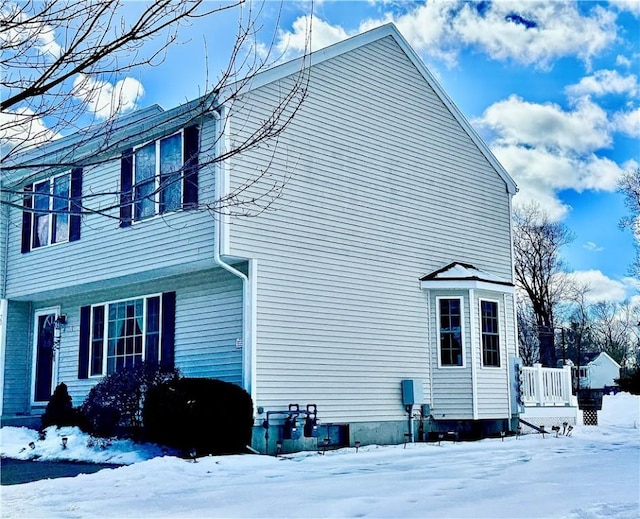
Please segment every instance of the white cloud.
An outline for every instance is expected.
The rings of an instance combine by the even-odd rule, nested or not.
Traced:
[[[640,138],[640,107],[632,111],[616,113],[613,118],[614,126],[616,130],[635,138]]]
[[[23,12],[19,12],[19,7],[15,4],[9,2],[4,4],[0,10],[0,20],[11,20],[12,24],[7,28],[4,27],[0,33],[0,41],[6,42],[12,46],[30,46],[36,49],[41,55],[51,58],[58,58],[61,54],[63,49],[55,40],[55,29],[50,25],[30,20],[27,14]]]
[[[609,94],[615,94],[626,95],[633,97],[637,95],[638,91],[637,75],[630,75],[624,76],[613,70],[599,70],[590,75],[581,79],[579,83],[566,87],[567,94],[574,98],[579,97],[592,95],[597,96],[603,96]]]
[[[587,63],[616,40],[615,13],[596,5],[585,15],[581,14],[574,3],[552,2],[493,2],[473,3],[457,0],[443,2],[428,1],[400,14],[388,12],[380,17],[364,20],[356,30],[349,32],[338,25],[333,25],[317,17],[313,17],[312,38],[312,48],[318,48],[389,22],[394,22],[412,46],[430,59],[439,59],[450,65],[455,64],[459,52],[465,47],[483,52],[495,60],[512,60],[526,64],[548,67],[558,59],[569,56],[575,56]],[[280,32],[277,48],[290,52],[303,50],[308,22],[307,17],[300,17],[293,23],[292,30]]]
[[[58,58],[62,53],[63,49],[55,40],[55,30],[50,26],[44,25],[38,30],[37,47],[41,54],[50,56],[52,58]]]
[[[589,251],[594,252],[600,252],[604,251],[604,248],[598,245],[591,241],[587,241],[583,246],[583,248]]]
[[[587,285],[590,289],[586,295],[586,303],[595,303],[601,301],[620,302],[624,301],[637,294],[638,286],[635,280],[628,278],[621,280],[614,280],[607,277],[601,272],[597,270],[589,270],[585,271],[575,271],[569,274],[569,278],[580,285]]]
[[[605,147],[611,145],[606,112],[600,107],[587,99],[580,100],[573,111],[564,111],[560,106],[550,103],[540,104],[528,102],[515,95],[511,95],[508,99],[495,103],[485,110],[480,122],[499,133],[498,144],[522,144],[582,152]]]
[[[278,34],[278,40],[276,44],[276,48],[278,52],[286,57],[303,53],[309,49],[309,36],[310,16],[301,16],[293,22],[291,31],[280,30]],[[311,50],[313,51],[330,45],[347,38],[350,36],[343,28],[337,25],[334,27],[316,16],[311,19]]]
[[[106,119],[116,114],[135,109],[137,101],[141,98],[144,93],[144,89],[141,83],[136,79],[127,77],[119,81],[114,85],[106,81],[99,81],[83,74],[79,74],[74,81],[72,95],[86,103],[87,108],[99,118]]]
[[[575,4],[559,2],[493,2],[482,14],[475,4],[466,3],[453,22],[456,33],[465,43],[477,46],[494,59],[511,59],[527,64],[534,64],[544,67],[548,66],[557,59],[566,56],[576,56],[587,62],[615,40],[616,30],[614,14],[598,7],[593,8],[587,16],[581,15]]]
[[[631,163],[622,167],[608,158],[599,156],[597,151],[611,146],[614,126],[609,120],[605,111],[587,97],[578,100],[569,111],[553,103],[540,104],[529,102],[512,95],[507,99],[491,105],[475,123],[493,134],[492,151],[518,183],[520,191],[514,199],[514,205],[523,205],[535,199],[554,219],[562,219],[570,209],[558,199],[557,194],[560,190],[572,189],[577,191],[590,190],[614,191],[618,180]]]
[[[636,0],[610,0],[611,4],[616,6],[619,10],[626,11],[630,12],[636,16],[640,16],[640,1]]]
[[[35,114],[31,109],[21,108],[13,112],[0,112],[0,144],[3,148],[3,156],[6,149],[16,145],[21,150],[47,142],[60,137],[59,134],[47,128],[43,120]]]
[[[632,62],[630,59],[622,55],[617,55],[615,64],[618,66],[627,67],[627,68],[631,66]]]

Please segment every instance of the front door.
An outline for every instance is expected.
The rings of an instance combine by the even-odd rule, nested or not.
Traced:
[[[48,402],[53,392],[54,376],[54,363],[56,359],[56,348],[55,323],[57,316],[57,311],[42,311],[36,312],[35,319],[34,342],[34,375],[33,402]]]

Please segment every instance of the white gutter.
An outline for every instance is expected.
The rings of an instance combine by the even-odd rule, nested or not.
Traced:
[[[222,255],[226,250],[228,243],[226,233],[228,229],[228,213],[226,208],[221,207],[214,219],[214,233],[215,237],[214,252],[214,260],[216,264],[242,280],[243,290],[242,333],[243,365],[242,375],[243,379],[243,388],[250,394],[255,406],[255,372],[254,337],[252,331],[252,325],[254,313],[253,295],[255,291],[255,275],[256,266],[254,261],[249,260],[249,269],[252,279],[251,283],[248,276],[223,260]],[[229,147],[229,138],[225,123],[228,110],[224,105],[213,112],[216,122],[217,141],[215,145],[215,154],[220,157]],[[215,172],[215,201],[222,200],[228,191],[229,174],[226,160],[218,163]]]

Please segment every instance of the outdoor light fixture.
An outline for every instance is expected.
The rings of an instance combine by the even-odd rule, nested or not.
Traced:
[[[189,451],[189,455],[195,464],[196,461],[197,463],[196,455],[197,453],[196,448],[191,448]]]
[[[356,452],[357,454],[360,447],[361,443],[360,441],[355,441],[355,446]]]
[[[282,449],[282,441],[277,441],[276,444],[276,451],[275,453],[276,457],[281,453]]]
[[[61,438],[62,446],[63,449],[67,449],[68,437],[65,436]]]
[[[506,434],[505,431],[500,431],[501,440],[503,443],[505,435]]]
[[[55,328],[59,329],[64,327],[67,323],[67,318],[65,314],[64,314],[57,316],[57,317],[54,323]]]

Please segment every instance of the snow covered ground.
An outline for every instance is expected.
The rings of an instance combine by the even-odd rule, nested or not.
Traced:
[[[1,487],[2,518],[173,517],[320,517],[551,518],[591,519],[595,518],[638,519],[640,509],[640,397],[624,394],[606,396],[597,427],[576,426],[571,436],[535,435],[466,443],[414,444],[406,446],[372,446],[328,452],[324,456],[308,452],[280,458],[250,455],[200,458],[196,463],[164,454],[156,447],[115,441],[104,449],[97,445],[87,448],[87,438],[74,429],[50,430],[45,441],[38,441],[36,432],[17,428],[2,428],[1,455],[25,459],[38,455],[40,459],[75,459],[125,463],[129,465],[88,475]],[[60,436],[68,436],[67,449],[62,450]]]

